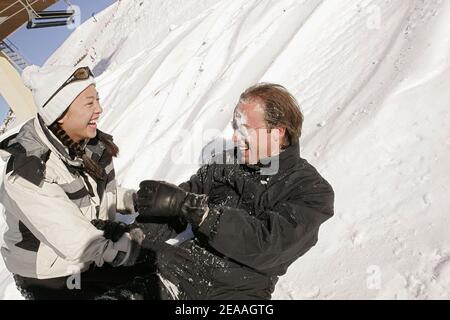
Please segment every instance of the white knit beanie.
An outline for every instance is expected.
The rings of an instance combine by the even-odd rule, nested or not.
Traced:
[[[90,84],[95,84],[95,79],[91,76],[85,80],[80,80],[74,81],[67,85],[62,89],[43,107],[50,97],[62,86],[64,82],[70,78],[79,67],[67,66],[51,66],[39,67],[34,65],[25,68],[22,74],[22,78],[24,83],[31,91],[40,116],[41,116],[47,126],[49,126],[60,117],[80,93],[86,89]]]

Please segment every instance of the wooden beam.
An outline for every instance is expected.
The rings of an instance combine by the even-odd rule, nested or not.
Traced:
[[[11,65],[6,57],[0,52],[0,93],[13,111],[19,121],[25,121],[35,116],[37,112],[37,108],[35,105],[31,92],[23,83],[21,77],[15,68]]]
[[[7,37],[23,25],[28,22],[28,14],[23,5],[19,1],[15,0],[0,0],[0,41]],[[32,5],[33,9],[36,11],[42,11],[46,9],[57,2],[59,0],[28,0],[28,3]],[[21,1],[25,3],[25,0]]]

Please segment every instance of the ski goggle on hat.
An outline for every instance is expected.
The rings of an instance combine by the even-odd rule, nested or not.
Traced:
[[[58,88],[43,105],[42,108],[46,108],[45,107],[62,89],[68,85],[76,81],[85,80],[89,79],[90,76],[94,76],[92,72],[89,68],[90,67],[80,67]]]

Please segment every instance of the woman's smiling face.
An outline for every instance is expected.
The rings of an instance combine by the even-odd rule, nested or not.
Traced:
[[[103,110],[102,109],[99,103],[98,93],[94,85],[89,85],[84,91],[83,90],[71,104],[62,118],[57,121],[61,127],[69,136],[74,142],[79,142],[85,139],[95,138],[97,131],[97,122]]]

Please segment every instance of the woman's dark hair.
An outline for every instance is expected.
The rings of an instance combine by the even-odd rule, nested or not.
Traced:
[[[76,156],[82,159],[86,173],[90,174],[93,177],[101,180],[105,179],[105,170],[96,162],[87,155],[85,151],[85,144],[76,142],[72,140],[66,132],[61,127],[56,120],[52,125],[49,126],[50,131],[69,149],[69,154],[72,156]],[[110,136],[105,134],[98,130],[96,139],[103,143],[107,152],[113,157],[115,157],[118,155],[119,149],[117,145],[113,142]]]

